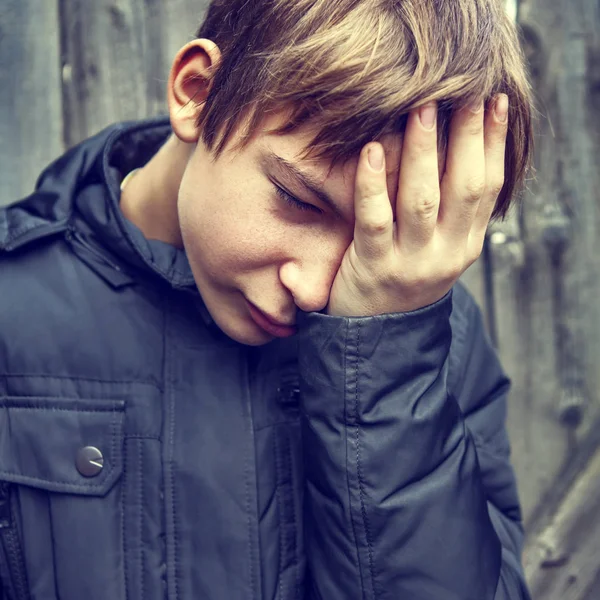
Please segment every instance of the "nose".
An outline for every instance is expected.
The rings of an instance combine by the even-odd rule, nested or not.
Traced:
[[[330,260],[312,261],[308,264],[297,261],[288,261],[281,266],[279,275],[282,283],[291,294],[297,307],[304,312],[318,312],[326,308],[329,300],[330,291],[339,266]]]

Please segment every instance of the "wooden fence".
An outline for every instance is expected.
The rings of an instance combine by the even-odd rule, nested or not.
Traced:
[[[600,5],[594,0],[521,0],[519,18],[538,99],[537,172],[519,209],[504,223],[492,227],[483,257],[464,277],[485,312],[490,331],[514,384],[509,413],[509,428],[528,536],[523,560],[534,599],[591,600],[600,598],[600,364],[600,289],[599,192],[600,122],[593,107],[600,107]],[[41,168],[66,149],[112,122],[164,113],[165,80],[175,51],[192,37],[203,15],[203,0],[0,0],[0,204],[29,193]]]

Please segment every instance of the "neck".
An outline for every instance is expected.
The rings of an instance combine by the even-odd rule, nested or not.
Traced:
[[[124,216],[141,230],[146,238],[161,241],[179,247],[183,247],[179,223],[177,203],[180,184],[193,147],[181,141],[172,134],[167,141],[147,164],[135,174],[122,191],[120,205]]]

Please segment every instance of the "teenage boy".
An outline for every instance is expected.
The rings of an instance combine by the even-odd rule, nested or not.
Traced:
[[[530,160],[530,98],[515,32],[498,0],[214,0],[197,38],[178,52],[168,83],[169,118],[112,127],[67,153],[44,172],[33,195],[0,211],[0,579],[8,599],[267,599],[521,600],[528,597],[520,563],[520,513],[504,423],[509,383],[485,334],[479,311],[457,278],[479,256],[490,216],[504,214]]]

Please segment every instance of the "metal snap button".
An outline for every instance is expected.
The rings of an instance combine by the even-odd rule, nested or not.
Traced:
[[[102,471],[104,459],[102,454],[99,449],[89,446],[90,447],[85,447],[78,450],[76,458],[76,467],[80,474],[86,477],[95,477]]]

